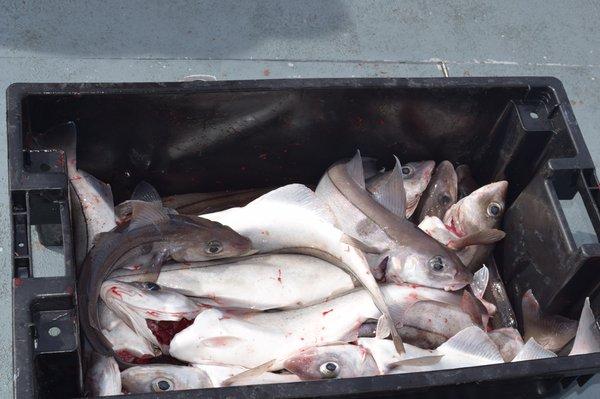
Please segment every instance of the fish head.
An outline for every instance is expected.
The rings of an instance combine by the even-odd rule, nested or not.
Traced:
[[[152,365],[135,366],[125,370],[121,374],[122,384],[125,391],[132,394],[137,393],[148,393],[207,388],[212,386],[211,380],[203,370],[188,366],[181,366],[156,364]]]
[[[362,346],[347,344],[331,344],[333,345],[316,346],[304,348],[298,351],[284,361],[284,368],[295,374],[302,380],[313,380],[339,378],[349,378],[379,374],[377,366],[372,356],[368,350]]]
[[[505,201],[508,185],[508,181],[499,181],[484,186],[476,190],[453,205],[447,212],[444,218],[444,223],[460,237],[479,231],[498,227],[505,210]]]
[[[414,211],[422,194],[429,184],[435,165],[435,161],[427,160],[429,161],[411,162],[402,165],[401,169],[405,192],[406,192],[406,200],[407,216]]]
[[[186,218],[181,233],[175,235],[171,241],[172,248],[171,257],[178,262],[196,262],[224,258],[245,256],[258,252],[253,247],[251,240],[237,233],[233,229],[218,222],[198,217],[196,218]]]
[[[434,175],[432,179],[431,184],[435,185],[432,192],[432,196],[433,206],[442,209],[446,209],[457,201],[457,177],[453,165],[448,161],[442,161],[437,167]]]
[[[460,289],[471,283],[473,276],[467,269],[455,253],[436,242],[426,234],[424,239],[415,246],[401,247],[389,253],[386,271],[386,280],[399,284],[404,283],[409,283],[451,291]]]
[[[141,313],[144,318],[156,320],[179,320],[183,318],[193,318],[201,309],[201,307],[184,295],[174,290],[162,287],[154,282],[123,282],[115,280],[107,280],[102,284],[100,294],[103,300],[108,304],[117,302],[137,311]]]

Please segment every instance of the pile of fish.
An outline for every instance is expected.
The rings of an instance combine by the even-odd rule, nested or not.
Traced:
[[[375,160],[359,156],[333,164],[324,174],[315,190],[297,183],[270,190],[249,190],[225,193],[188,194],[161,199],[153,187],[143,182],[136,187],[132,199],[114,207],[110,187],[77,168],[73,152],[67,152],[69,177],[80,207],[78,237],[80,245],[78,291],[81,327],[92,349],[88,357],[87,388],[92,395],[150,392],[418,372],[552,357],[571,344],[570,355],[600,351],[600,335],[587,300],[579,322],[542,314],[532,291],[523,296],[524,337],[515,328],[492,328],[499,304],[483,299],[493,270],[486,263],[494,243],[505,237],[500,228],[508,182],[502,180],[478,188],[465,164],[456,168],[449,162],[413,162],[402,165],[397,158],[392,170],[377,169]]]

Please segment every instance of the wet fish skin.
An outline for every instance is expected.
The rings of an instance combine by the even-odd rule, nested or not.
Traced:
[[[119,367],[117,363],[113,357],[106,357],[93,352],[91,358],[91,366],[88,370],[86,376],[86,388],[91,396],[108,396],[121,395],[122,393],[121,377]]]
[[[102,300],[99,304],[99,311],[100,323],[103,334],[112,346],[115,352],[125,351],[133,356],[137,358],[146,358],[160,355],[160,352],[154,349],[152,344],[144,337],[152,334],[149,328],[146,326],[147,331],[143,334],[138,334],[134,331],[110,309],[106,305]]]
[[[223,382],[231,378],[249,370],[248,368],[237,366],[232,366],[205,364],[192,364],[192,366],[200,369],[207,373],[214,387],[219,387],[223,386]],[[295,374],[274,373],[270,372],[265,372],[259,375],[245,378],[227,386],[255,385],[294,382],[301,381]]]
[[[456,254],[430,237],[405,218],[396,215],[404,213],[405,203],[399,160],[388,176],[387,186],[382,187],[376,200],[365,191],[361,171],[355,172],[357,165],[361,165],[359,152],[349,163],[334,164],[322,177],[316,191],[317,195],[327,203],[335,214],[340,228],[347,234],[382,252],[368,257],[374,275],[385,273],[386,281],[398,283],[407,282],[437,288],[452,290],[460,289],[471,281],[472,275],[466,271]]]
[[[314,346],[301,349],[285,360],[283,364],[284,368],[295,374],[302,380],[313,380],[337,378],[350,378],[379,375],[380,371],[373,357],[368,350],[359,345],[339,344],[322,346]]]
[[[124,390],[131,394],[140,393],[151,393],[194,389],[209,388],[213,386],[209,377],[205,372],[200,369],[188,366],[182,366],[162,364],[154,364],[131,367],[121,372],[121,379]]]
[[[174,209],[180,214],[195,215],[217,212],[234,207],[242,207],[257,198],[274,189],[271,188],[259,189],[253,189],[229,191],[206,193],[193,193],[169,196],[162,199],[163,206]]]
[[[297,184],[292,184],[273,191],[255,200],[243,208],[233,208],[226,211],[202,216],[212,220],[216,220],[233,227],[239,232],[250,238],[255,248],[264,253],[282,250],[319,257],[340,267],[352,274],[369,292],[379,309],[385,314],[390,315],[376,281],[371,273],[363,252],[355,247],[355,242],[335,226],[335,218],[330,208],[307,187]],[[393,331],[397,343],[400,337]]]
[[[117,268],[122,260],[139,256],[139,250],[145,248],[156,253],[152,264],[147,265],[149,272],[156,274],[165,259],[171,258],[180,261],[198,261],[233,256],[241,256],[252,252],[251,242],[228,227],[204,219],[165,214],[156,209],[146,209],[142,207],[139,211],[134,212],[134,219],[130,223],[120,226],[110,233],[104,233],[88,254],[82,268],[77,288],[78,299],[80,306],[80,318],[82,329],[95,350],[104,355],[112,355],[111,345],[101,333],[98,317],[98,301],[102,282]],[[215,247],[215,242],[221,248],[215,255],[208,250]]]
[[[406,209],[405,214],[406,218],[410,218],[418,207],[420,200],[432,177],[432,173],[435,167],[435,161],[430,161],[409,162],[404,164],[402,168],[402,173],[403,183],[406,195]],[[370,178],[366,182],[366,189],[371,193],[376,192],[381,185],[385,184],[388,177],[391,172],[387,171],[376,175]]]
[[[453,165],[448,161],[442,161],[436,168],[434,173],[419,203],[417,220],[419,223],[427,216],[434,216],[442,219],[447,211],[457,200],[457,177]]]
[[[559,315],[546,315],[541,312],[540,306],[532,291],[528,290],[522,297],[522,310],[524,329],[524,334],[523,339],[527,341],[532,338],[545,349],[555,352],[559,351],[570,341],[576,336],[578,322]]]
[[[489,332],[488,335],[497,346],[505,362],[509,362],[513,360],[521,350],[524,344],[520,333],[515,328],[500,328]]]
[[[464,164],[456,167],[455,171],[457,176],[458,199],[461,199],[469,195],[479,187],[473,178],[469,165]]]
[[[351,277],[341,269],[321,259],[304,255],[292,254],[267,254],[247,257],[237,260],[224,261],[219,265],[205,265],[207,263],[173,264],[163,267],[157,281],[160,286],[173,289],[185,295],[199,297],[196,301],[207,305],[228,308],[262,310],[305,307],[312,304],[321,302],[349,291],[355,287]],[[123,281],[135,281],[139,276],[130,276],[118,277]]]
[[[272,359],[278,359],[272,370],[277,370],[283,360],[293,352],[303,347],[336,341],[352,341],[357,339],[360,326],[366,321],[380,318],[381,313],[365,290],[357,290],[326,302],[305,308],[275,312],[248,313],[242,315],[210,309],[201,313],[191,326],[175,335],[170,345],[170,354],[180,360],[195,363],[214,363],[236,365],[252,368]],[[419,306],[415,307],[415,312],[406,316],[407,324],[412,324],[413,318],[420,324],[426,323],[439,334],[453,335],[462,328],[463,323],[469,326],[473,325],[470,316],[457,309],[460,314],[457,321],[451,320],[455,306],[449,308],[445,303],[437,302],[447,296],[446,302],[460,303],[460,295],[424,287],[401,286],[390,284],[382,287],[382,291],[388,304],[394,321],[402,322],[405,313],[415,301],[425,300],[432,317],[440,322],[429,322],[423,314],[423,308]],[[447,311],[446,322],[441,316]]]
[[[490,229],[498,228],[505,210],[505,201],[508,185],[508,181],[498,181],[483,186],[473,192],[466,197],[462,198],[447,211],[444,217],[443,222],[449,229],[460,237],[480,231]]]

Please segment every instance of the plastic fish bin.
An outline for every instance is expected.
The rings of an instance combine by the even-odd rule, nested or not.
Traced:
[[[78,126],[77,166],[111,185],[116,203],[129,198],[135,185],[142,179],[154,185],[162,195],[280,186],[296,181],[314,186],[329,164],[353,154],[358,147],[363,154],[391,164],[394,153],[404,162],[427,159],[470,164],[480,185],[499,179],[508,179],[507,210],[501,224],[507,238],[497,245],[493,254],[518,317],[521,295],[531,287],[545,310],[578,319],[584,298],[590,295],[596,315],[600,310],[600,244],[576,245],[560,202],[580,195],[596,233],[600,233],[599,192],[593,164],[561,82],[555,78],[508,77],[502,78],[333,79],[114,84],[13,84],[8,90],[8,136],[11,207],[14,322],[13,349],[15,395],[19,398],[75,398],[83,393],[82,335],[78,326],[73,231],[70,220],[70,200],[63,153],[53,143],[60,141],[61,125],[72,121]],[[233,387],[163,393],[165,398],[296,397],[418,397],[532,396],[552,394],[577,379],[581,384],[600,369],[600,353],[433,372],[270,385]],[[57,247],[64,255],[64,275],[40,277],[35,270],[44,257],[31,256],[39,245]]]

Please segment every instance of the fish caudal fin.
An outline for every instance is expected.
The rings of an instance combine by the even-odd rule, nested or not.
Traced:
[[[449,355],[457,355],[463,357],[468,357],[473,361],[469,364],[484,364],[503,363],[504,361],[496,345],[483,330],[475,326],[471,326],[462,330],[440,346],[437,350],[440,354]]]
[[[590,306],[589,298],[586,298],[583,307],[574,343],[569,355],[573,355],[593,353],[600,352],[600,330],[597,324],[592,310]]]
[[[523,361],[556,357],[555,353],[551,351],[546,349],[542,346],[536,342],[535,338],[530,338],[520,350],[512,361],[513,362]]]

